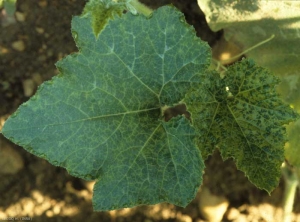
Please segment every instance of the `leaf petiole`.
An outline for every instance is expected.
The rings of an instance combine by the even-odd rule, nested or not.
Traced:
[[[141,3],[137,0],[131,0],[131,2],[130,0],[128,4],[127,2],[127,8],[129,9],[133,7],[136,11],[142,14],[143,14],[148,17],[151,13],[152,15],[153,10],[145,5]]]

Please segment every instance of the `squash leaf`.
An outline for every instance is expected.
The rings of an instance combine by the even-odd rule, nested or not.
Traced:
[[[88,12],[79,17],[74,17],[72,21],[72,32],[80,53],[73,53],[57,63],[60,74],[39,87],[38,92],[27,102],[22,105],[5,123],[2,132],[6,137],[35,155],[44,158],[54,165],[66,168],[70,174],[88,180],[97,180],[94,189],[93,203],[95,210],[110,210],[142,204],[153,204],[166,201],[184,207],[194,198],[201,183],[202,173],[204,167],[200,152],[195,143],[195,132],[189,121],[182,115],[165,122],[162,116],[162,107],[175,105],[181,101],[190,87],[201,79],[199,73],[204,73],[210,63],[210,47],[196,37],[193,29],[185,23],[183,15],[173,7],[167,6],[159,9],[149,18],[142,15],[125,14],[108,21],[97,37],[92,27],[92,14]]]
[[[275,85],[279,82],[277,78],[268,71],[255,65],[254,61],[245,59],[241,62],[234,65],[229,68],[224,79],[221,79],[217,73],[213,72],[207,74],[207,80],[202,82],[197,88],[189,93],[184,100],[188,110],[192,113],[191,117],[194,125],[198,132],[198,142],[203,158],[205,158],[212,153],[216,146],[220,149],[221,154],[224,159],[233,158],[236,162],[237,168],[244,172],[251,182],[259,188],[263,189],[270,193],[278,184],[281,173],[280,167],[284,159],[284,144],[286,141],[286,131],[283,125],[295,120],[297,114],[287,105],[282,102],[275,90]]]
[[[300,113],[300,43],[300,1],[263,1],[251,0],[247,1],[217,0],[198,0],[198,4],[206,16],[206,20],[213,31],[224,29],[224,35],[227,40],[241,46],[245,51],[273,35],[275,36],[272,40],[252,50],[247,51],[246,55],[254,60],[259,65],[270,69],[276,76],[280,77],[282,81],[277,89],[283,99]],[[300,147],[298,141],[300,132],[300,128],[290,125],[288,130],[289,134],[289,140],[294,141],[286,145],[286,159],[293,165],[300,166],[300,158],[298,158],[300,153]]]

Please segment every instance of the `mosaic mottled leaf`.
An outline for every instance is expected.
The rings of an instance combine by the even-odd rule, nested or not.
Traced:
[[[197,90],[191,92],[186,96],[185,101],[188,109],[192,114],[192,121],[199,134],[198,139],[198,143],[204,158],[211,154],[217,146],[220,150],[221,154],[224,159],[233,158],[236,162],[238,168],[244,172],[251,182],[260,188],[270,192],[278,185],[281,172],[280,167],[284,159],[284,145],[286,141],[286,131],[283,125],[288,123],[296,118],[297,114],[288,106],[282,102],[275,90],[275,87],[278,83],[278,79],[268,71],[255,65],[253,61],[245,59],[241,62],[234,65],[229,68],[224,79],[221,79],[217,73],[208,73],[207,80],[200,85]]]

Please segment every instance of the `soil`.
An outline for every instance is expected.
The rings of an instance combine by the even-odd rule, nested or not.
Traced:
[[[226,203],[225,213],[222,213],[223,221],[281,221],[282,209],[281,205],[283,194],[284,184],[282,180],[270,197],[265,191],[258,189],[250,183],[243,173],[237,170],[232,160],[223,161],[217,151],[206,162],[206,168],[202,186],[196,198],[185,208],[178,207],[171,204],[164,203],[151,206],[140,206],[130,209],[125,209],[106,212],[94,212],[91,203],[93,182],[89,182],[70,176],[65,169],[53,166],[46,161],[31,154],[8,141],[0,134],[0,186],[0,220],[22,220],[31,219],[35,221],[140,221],[148,222],[155,221],[177,221],[196,222],[205,221],[203,210],[203,189],[209,190],[208,199],[216,199],[218,203]],[[80,15],[86,1],[82,0],[23,0],[17,2],[15,15],[11,17],[5,14],[5,10],[1,10],[0,31],[0,129],[7,117],[15,111],[20,104],[28,100],[34,93],[38,85],[57,74],[55,62],[67,55],[77,50],[71,35],[70,27],[72,15]],[[213,47],[222,36],[222,32],[214,33],[208,28],[203,14],[198,7],[196,0],[144,0],[143,2],[152,8],[171,3],[177,7],[185,14],[187,22],[195,27],[198,36],[209,43]],[[300,202],[297,197],[294,207],[293,221],[300,221]],[[218,204],[215,204],[215,213],[218,209]]]

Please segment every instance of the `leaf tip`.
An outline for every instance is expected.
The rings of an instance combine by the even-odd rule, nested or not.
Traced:
[[[121,16],[127,5],[124,3],[117,3],[113,1],[107,0],[101,0],[103,1],[95,0],[90,0],[86,5],[83,12],[83,16],[89,13],[91,14],[92,19],[91,24],[92,22],[92,28],[95,36],[98,36],[99,34],[104,28],[110,19],[114,19],[117,16]]]

